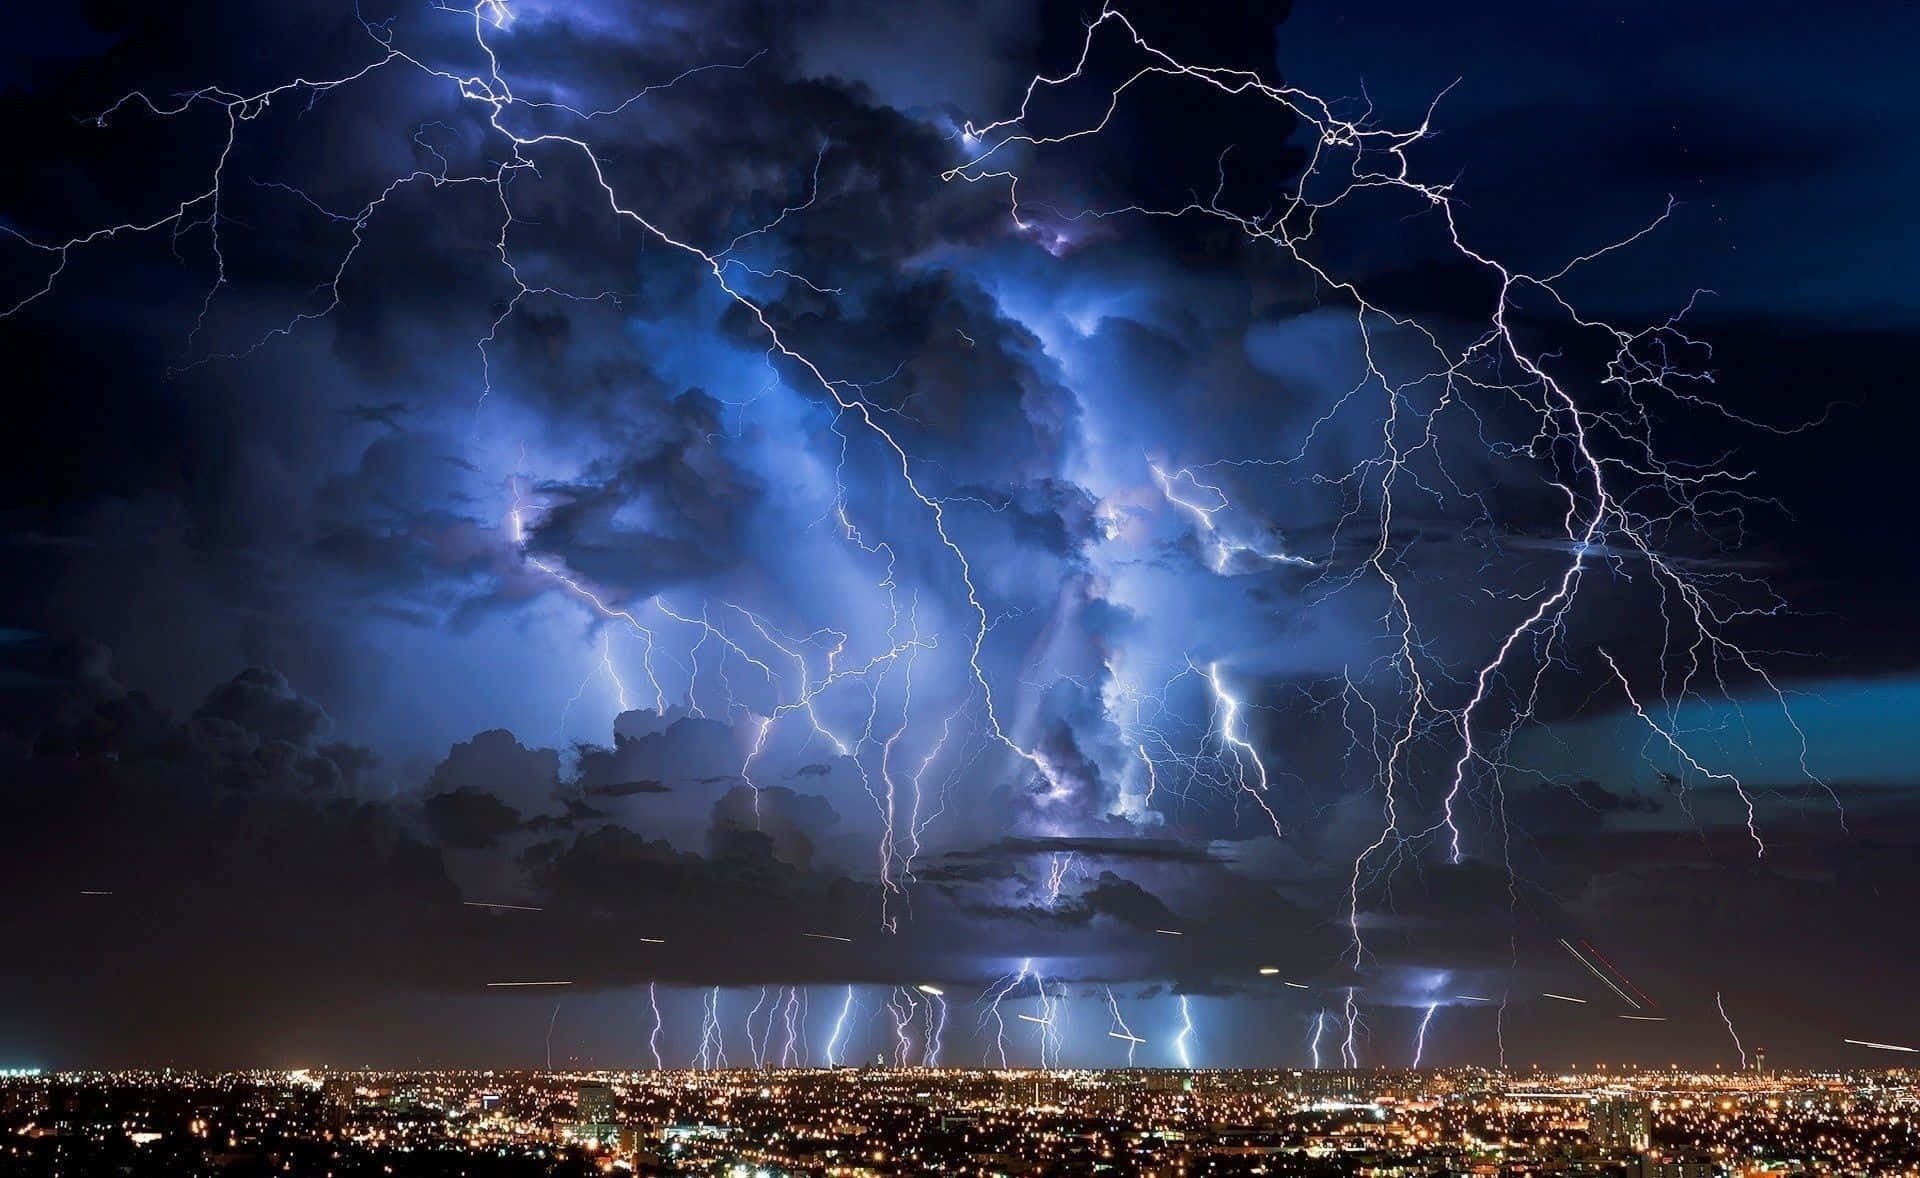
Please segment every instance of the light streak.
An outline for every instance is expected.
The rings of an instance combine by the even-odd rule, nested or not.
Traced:
[[[1616,1016],[1621,1019],[1631,1021],[1664,1022],[1669,1020],[1664,1016],[1655,1016],[1631,1014],[1623,1014]]]
[[[1489,997],[1461,994],[1454,996],[1456,1000],[1479,1003],[1494,1003],[1496,1000]]]
[[[811,932],[804,932],[800,935],[809,938],[844,943],[852,943],[853,939],[849,937],[826,934]]]
[[[112,891],[104,890],[95,890],[81,889],[78,894],[92,896],[110,896],[114,894]]]
[[[1418,1025],[1414,1047],[1412,1067],[1418,1070],[1421,1066],[1427,1032],[1439,1004],[1435,1001],[1427,1006],[1425,1012]]]
[[[1258,973],[1263,976],[1273,976],[1277,975],[1282,971],[1277,967],[1260,967]]]
[[[1580,945],[1588,954],[1606,968],[1610,974],[1630,990],[1649,1007],[1657,1007],[1658,1003],[1642,991],[1629,979],[1607,958],[1596,949],[1589,941],[1582,939]]]
[[[844,1001],[826,1046],[826,1062],[828,1067],[836,1067],[839,1063],[839,1053],[848,1029],[848,1019],[854,1007],[854,992],[852,984],[845,987]]]
[[[633,939],[640,943],[651,944],[663,944],[668,943],[662,938],[658,938],[641,936],[637,936]]]
[[[1843,1039],[1843,1043],[1884,1051],[1907,1053],[1920,1053],[1920,1048],[1881,1042],[1852,1039]]]
[[[1638,1010],[1642,1008],[1638,1002],[1577,950],[1563,937],[1557,941],[1571,956],[1626,1003],[1631,1009]]]
[[[493,902],[463,901],[463,906],[500,910],[540,912],[545,910],[541,907]]]
[[[931,984],[918,984],[915,988],[925,994],[938,997],[944,994],[943,990],[932,985]]]
[[[1716,990],[1715,997],[1716,1008],[1732,1040],[1740,1059],[1740,1065],[1744,1070],[1748,1065],[1748,1056],[1731,1019],[1726,1009],[1720,992]]]
[[[1290,981],[1284,981],[1282,985],[1293,989],[1305,991],[1311,988],[1307,984]]]
[[[1183,931],[1159,928],[1153,931],[1160,935],[1179,937],[1184,935]]]
[[[1541,992],[1541,996],[1567,1003],[1582,1004],[1588,1004],[1586,999],[1550,992]]]
[[[1188,996],[1184,994],[1178,996],[1178,1006],[1181,1022],[1173,1041],[1173,1050],[1181,1068],[1192,1069],[1190,1042],[1194,1029]]]
[[[1050,1024],[1050,1020],[1045,1017],[1033,1015],[1022,1012],[1017,1012],[1015,1018],[1044,1026]]]

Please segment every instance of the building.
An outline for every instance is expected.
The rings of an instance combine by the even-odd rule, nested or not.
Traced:
[[[1642,1159],[1641,1172],[1642,1178],[1721,1178],[1727,1172],[1708,1154],[1649,1154]]]
[[[1589,1107],[1588,1136],[1598,1149],[1608,1152],[1643,1152],[1650,1146],[1651,1110],[1645,1101],[1613,1097],[1596,1099]]]
[[[1763,1075],[1767,1073],[1765,1048],[1756,1047],[1753,1059],[1753,1069],[1756,1074]]]
[[[574,1135],[577,1140],[604,1145],[614,1144],[618,1139],[619,1131],[613,1090],[607,1085],[599,1083],[582,1083],[576,1087],[576,1100],[577,1114]]]

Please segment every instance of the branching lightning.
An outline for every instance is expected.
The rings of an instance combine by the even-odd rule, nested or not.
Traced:
[[[945,173],[951,181],[1004,184],[1015,229],[1054,252],[1063,252],[1078,222],[1122,217],[1209,218],[1277,250],[1347,304],[1365,357],[1362,377],[1315,425],[1299,453],[1149,470],[1167,502],[1191,520],[1217,575],[1243,554],[1318,570],[1317,585],[1335,593],[1370,578],[1383,590],[1392,652],[1382,663],[1401,703],[1388,714],[1374,709],[1384,819],[1380,835],[1355,858],[1348,914],[1355,966],[1365,956],[1359,921],[1371,880],[1436,839],[1452,863],[1468,854],[1460,809],[1484,782],[1501,859],[1505,853],[1504,749],[1534,715],[1549,669],[1570,664],[1566,627],[1590,572],[1601,566],[1620,579],[1639,569],[1664,603],[1664,643],[1653,674],[1666,717],[1710,688],[1738,709],[1734,677],[1768,691],[1801,741],[1803,771],[1806,741],[1771,676],[1726,633],[1732,623],[1785,608],[1759,583],[1733,570],[1672,555],[1663,545],[1683,525],[1739,528],[1745,508],[1766,501],[1744,489],[1745,473],[1661,457],[1652,437],[1656,401],[1782,434],[1807,427],[1769,427],[1721,406],[1698,391],[1710,376],[1685,364],[1707,350],[1681,328],[1681,315],[1639,330],[1613,326],[1581,314],[1559,289],[1567,275],[1654,232],[1672,212],[1672,203],[1638,231],[1543,274],[1520,272],[1475,250],[1461,234],[1452,187],[1416,179],[1408,150],[1429,135],[1432,111],[1410,130],[1383,129],[1365,114],[1348,118],[1325,100],[1243,70],[1183,63],[1150,42],[1110,3],[1089,21],[1078,61],[1067,73],[1031,78],[1013,116],[962,128],[971,158]],[[1523,606],[1517,620],[1493,630],[1490,652],[1462,675],[1436,658],[1422,632],[1401,562],[1412,541],[1400,529],[1404,490],[1479,504],[1487,531],[1496,531],[1483,498],[1457,484],[1440,448],[1455,419],[1482,440],[1496,402],[1532,417],[1534,436],[1520,444],[1488,442],[1491,454],[1539,464],[1542,486],[1565,504],[1556,548],[1565,558],[1534,588],[1503,599]],[[1023,202],[1023,174],[1041,154],[1103,133],[1127,101],[1150,79],[1176,79],[1270,107],[1306,126],[1308,159],[1295,186],[1264,212],[1238,212],[1223,203],[1230,158],[1222,157],[1216,191],[1177,207],[1125,206],[1067,212],[1045,201]],[[1438,220],[1458,260],[1488,276],[1495,291],[1482,329],[1459,342],[1385,306],[1354,280],[1334,273],[1307,248],[1325,215],[1374,191],[1400,195]],[[1370,390],[1380,395],[1380,449],[1342,477],[1314,476],[1348,498],[1335,538],[1370,510],[1372,536],[1363,559],[1344,567],[1337,544],[1321,559],[1234,544],[1220,532],[1219,516],[1231,503],[1214,470],[1286,466],[1302,459],[1324,423],[1355,408]],[[1047,133],[1048,96],[1091,84],[1091,64],[1103,46],[1139,59],[1082,123]],[[1631,674],[1601,651],[1627,706],[1688,770],[1731,789],[1746,806],[1756,850],[1765,851],[1747,790],[1732,774],[1706,768],[1642,701]],[[1424,819],[1403,826],[1414,799],[1407,790],[1415,748],[1450,732],[1452,773]],[[1262,788],[1267,774],[1237,724],[1237,704],[1209,665],[1221,740]],[[1612,355],[1604,364],[1579,375],[1564,344],[1530,344],[1534,315],[1557,316],[1564,334],[1591,338]],[[1380,345],[1389,332],[1432,359],[1420,372],[1395,376]],[[1154,786],[1158,731],[1135,725],[1135,742]]]
[[[1344,1009],[1345,1034],[1341,1047],[1341,1056],[1343,1064],[1346,1068],[1353,1069],[1359,1067],[1358,1050],[1358,1037],[1362,1028],[1354,987],[1350,986],[1345,990]]]
[[[720,1015],[720,988],[714,985],[706,994],[703,1004],[703,1014],[700,1040],[696,1058],[697,1067],[701,1070],[719,1070],[728,1067],[724,1046]]]
[[[1728,635],[1735,623],[1785,608],[1755,579],[1668,551],[1678,528],[1736,529],[1758,498],[1741,471],[1668,459],[1656,448],[1653,423],[1665,409],[1704,411],[1767,430],[1699,392],[1708,375],[1685,366],[1705,348],[1682,329],[1682,315],[1636,330],[1588,318],[1560,290],[1568,274],[1655,231],[1673,206],[1623,240],[1580,254],[1549,274],[1526,274],[1476,251],[1461,234],[1452,187],[1416,179],[1408,151],[1430,134],[1431,109],[1416,127],[1394,131],[1247,71],[1184,63],[1146,41],[1119,10],[1102,7],[1070,72],[1030,80],[1014,116],[964,128],[969,158],[943,174],[950,181],[1004,184],[1014,230],[1053,249],[1063,225],[1118,217],[1210,218],[1277,252],[1343,301],[1362,346],[1364,372],[1321,422],[1377,396],[1378,448],[1340,477],[1313,476],[1347,498],[1324,557],[1236,537],[1227,467],[1287,467],[1307,450],[1178,466],[1145,463],[1164,503],[1192,526],[1211,574],[1228,576],[1242,559],[1297,570],[1330,595],[1366,581],[1380,589],[1389,652],[1372,671],[1394,689],[1390,706],[1345,680],[1377,760],[1381,831],[1354,859],[1345,906],[1353,965],[1365,958],[1361,919],[1378,874],[1431,846],[1455,864],[1471,850],[1460,818],[1478,800],[1504,833],[1508,745],[1535,716],[1549,672],[1571,664],[1569,624],[1591,572],[1644,577],[1661,599],[1662,646],[1651,670],[1598,649],[1616,692],[1668,763],[1739,798],[1756,855],[1767,851],[1753,795],[1739,778],[1691,752],[1679,712],[1711,693],[1737,708],[1740,685],[1754,682],[1779,705],[1807,763],[1807,740],[1770,672]],[[813,204],[828,144],[816,149],[810,192],[762,227],[704,246],[663,227],[609,177],[609,155],[588,138],[596,123],[702,71],[746,69],[749,62],[697,67],[596,110],[516,97],[492,40],[513,22],[506,0],[441,11],[471,26],[477,70],[465,73],[401,46],[387,24],[365,22],[366,60],[335,78],[294,78],[247,94],[212,85],[162,100],[134,90],[92,118],[98,128],[135,114],[167,119],[206,110],[226,128],[204,186],[164,197],[153,214],[47,241],[0,222],[7,239],[45,260],[42,279],[0,309],[6,318],[55,292],[75,255],[136,234],[204,235],[214,271],[188,341],[197,344],[227,286],[228,166],[245,132],[277,104],[310,103],[384,72],[408,72],[477,117],[489,141],[485,168],[454,174],[446,161],[391,177],[351,209],[330,210],[291,185],[267,184],[345,227],[350,238],[318,310],[303,311],[240,349],[196,354],[192,363],[245,356],[333,313],[370,224],[400,191],[474,187],[497,196],[501,216],[492,246],[513,293],[475,346],[480,405],[494,390],[489,344],[531,300],[616,298],[529,284],[515,252],[514,181],[563,156],[586,166],[595,203],[701,273],[800,380],[831,403],[834,431],[853,430],[884,452],[888,496],[910,502],[966,611],[967,698],[942,716],[923,716],[913,696],[916,659],[942,644],[922,631],[917,599],[896,584],[896,537],[871,537],[840,482],[833,517],[840,535],[874,568],[890,614],[885,644],[855,654],[850,628],[789,635],[762,614],[727,601],[676,610],[659,596],[627,600],[538,548],[539,505],[516,470],[505,531],[519,561],[590,611],[602,630],[598,659],[561,713],[561,730],[594,676],[605,675],[622,712],[633,703],[613,653],[613,623],[640,639],[641,697],[664,716],[672,699],[752,725],[741,775],[759,799],[754,773],[783,723],[851,760],[883,821],[874,863],[885,906],[910,882],[922,834],[945,807],[924,780],[937,763],[962,771],[966,738],[949,739],[963,719],[1060,795],[1062,770],[1019,739],[984,662],[993,624],[970,558],[925,470],[858,385],[832,376],[785,338],[754,280],[836,290],[741,252]],[[1021,161],[1103,131],[1140,81],[1171,78],[1268,105],[1310,128],[1310,156],[1300,182],[1271,209],[1249,214],[1223,205],[1227,160],[1215,193],[1176,208],[1121,207],[1060,214],[1021,203]],[[1517,616],[1487,627],[1489,649],[1464,664],[1447,664],[1428,641],[1408,573],[1410,494],[1480,500],[1453,481],[1441,445],[1463,417],[1477,437],[1496,409],[1529,418],[1531,437],[1489,444],[1495,456],[1535,463],[1542,488],[1565,502],[1547,574],[1503,603]],[[1391,309],[1308,248],[1319,222],[1358,192],[1398,193],[1441,224],[1457,260],[1488,276],[1495,292],[1483,320],[1463,341]],[[1175,673],[1207,688],[1209,721],[1189,739],[1149,688],[1115,690],[1132,715],[1109,714],[1145,767],[1149,808],[1163,789],[1156,761],[1252,797],[1279,834],[1273,780],[1246,715],[1256,695],[1229,683],[1220,660],[1201,656]],[[1040,97],[1083,81],[1102,36],[1141,59],[1091,124],[1052,134],[1038,133]],[[1026,962],[982,996],[999,1067],[1008,1066],[1000,1003],[1031,980],[1040,1012],[1040,1066],[1059,1063],[1065,1000]],[[782,1066],[804,1055],[798,990],[772,1000],[757,1045],[752,1026],[769,997],[766,989],[745,1022],[754,1063],[765,1063],[776,1008],[786,1021]],[[1534,344],[1527,319],[1540,313],[1609,354],[1597,371],[1568,374],[1573,349]],[[1422,799],[1412,785],[1418,748],[1443,741],[1450,767],[1437,798]],[[705,997],[698,1066],[725,1067],[717,986]],[[863,693],[865,723],[856,734],[826,702],[841,689]],[[1346,988],[1342,1063],[1355,1068],[1360,1020],[1354,988]],[[850,984],[825,1052],[838,1065],[855,1003]],[[891,999],[902,1066],[918,999]],[[1389,335],[1424,357],[1409,376],[1387,359]],[[1173,1051],[1188,1068],[1192,1017],[1184,994]],[[1636,1012],[1641,1003],[1565,941],[1567,950]],[[1050,862],[1047,903],[1058,904],[1072,856]],[[684,662],[684,691],[669,692],[655,659]],[[922,1061],[937,1063],[940,1037],[928,1002]],[[653,1060],[661,1067],[659,1003],[650,984]],[[1342,535],[1364,524],[1369,534],[1354,561]],[[1310,1051],[1318,1068],[1326,1011],[1316,1015]],[[728,676],[746,674],[757,686],[744,702]],[[1415,1045],[1416,1067],[1436,1005],[1429,1005]],[[1109,990],[1110,1014],[1136,1047]]]
[[[803,994],[799,987],[790,987],[782,1011],[785,1034],[780,1056],[780,1067],[791,1068],[805,1065],[806,1059],[805,1043],[803,1034],[804,1020]]]
[[[992,625],[969,558],[949,527],[947,501],[923,487],[916,460],[854,383],[833,378],[789,341],[745,283],[793,281],[827,295],[836,290],[779,267],[758,266],[740,253],[813,205],[829,144],[818,148],[808,197],[785,207],[767,224],[714,247],[701,246],[666,229],[613,181],[603,152],[589,137],[598,122],[620,115],[653,94],[708,71],[749,69],[753,61],[695,67],[599,109],[519,97],[492,39],[516,23],[504,0],[479,0],[468,8],[434,5],[436,11],[469,24],[478,68],[470,72],[435,64],[400,42],[390,22],[362,21],[370,49],[362,64],[333,78],[293,78],[248,94],[210,85],[163,101],[134,90],[92,119],[101,128],[135,111],[164,120],[207,109],[224,117],[225,135],[204,186],[146,218],[101,227],[63,240],[40,240],[11,225],[0,225],[9,240],[47,260],[40,282],[0,308],[0,317],[10,316],[54,292],[75,254],[133,235],[205,233],[214,273],[192,330],[196,340],[229,282],[224,240],[233,223],[226,211],[228,164],[246,131],[279,102],[317,100],[385,73],[410,72],[476,114],[491,142],[490,161],[469,174],[452,173],[446,156],[418,134],[414,138],[435,164],[397,176],[352,212],[334,212],[290,184],[260,182],[350,229],[351,243],[339,259],[323,308],[301,312],[240,350],[203,353],[193,363],[244,357],[339,309],[342,280],[356,259],[368,227],[398,192],[411,188],[481,187],[497,198],[500,214],[492,248],[513,291],[476,346],[481,408],[494,389],[490,346],[510,318],[536,299],[618,300],[616,291],[577,292],[526,282],[515,246],[515,226],[524,223],[513,194],[516,177],[538,175],[544,160],[572,157],[591,175],[590,192],[609,215],[638,229],[652,242],[692,263],[761,334],[769,349],[833,406],[835,433],[848,425],[879,445],[896,486],[915,504],[938,550],[943,552],[973,625],[964,646],[976,709],[988,737],[1040,775],[1055,794],[1065,788],[1052,764],[1011,737],[983,658]],[[695,632],[687,657],[687,703],[698,716],[699,647],[712,641],[722,662],[737,658],[785,696],[757,718],[758,736],[742,770],[751,785],[753,764],[782,718],[803,714],[815,735],[868,771],[866,752],[880,750],[876,796],[888,828],[880,860],[882,885],[891,894],[909,872],[910,853],[925,825],[921,777],[947,744],[948,716],[937,739],[928,740],[911,783],[911,837],[896,841],[893,810],[896,782],[890,756],[913,720],[905,713],[889,738],[867,729],[855,743],[828,729],[817,706],[823,693],[842,683],[865,682],[877,707],[878,681],[914,651],[933,648],[937,638],[914,636],[845,667],[834,667],[847,635],[837,634],[823,673],[812,670],[802,652],[754,614],[729,605],[764,644],[796,667],[790,680],[706,613],[679,614],[658,599],[625,606],[568,569],[561,558],[538,553],[517,475],[507,533],[525,563],[601,617],[624,624],[641,640],[652,707],[664,715],[669,697],[656,669],[657,627],[642,616],[650,612]],[[878,585],[900,623],[892,542],[867,540],[853,519],[843,484],[835,514],[849,543],[885,567]],[[631,703],[604,635],[597,672],[609,676],[624,711]],[[730,698],[727,711],[748,711]]]

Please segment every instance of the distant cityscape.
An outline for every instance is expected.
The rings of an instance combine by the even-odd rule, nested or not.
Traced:
[[[976,1070],[863,1067],[787,1070],[527,1072],[491,1071],[8,1072],[0,1075],[0,1173],[28,1175],[475,1175],[687,1174],[734,1178],[893,1178],[911,1175],[1184,1177],[1196,1175],[1611,1175],[1623,1178],[1738,1178],[1807,1174],[1920,1174],[1920,1070],[1768,1073],[1763,1063],[1739,1073],[1638,1070],[1561,1073],[1480,1070]]]

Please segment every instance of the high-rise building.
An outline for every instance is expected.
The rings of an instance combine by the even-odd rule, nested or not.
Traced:
[[[578,1139],[606,1145],[617,1141],[619,1129],[615,1108],[614,1093],[609,1086],[599,1083],[582,1083],[576,1087],[577,1120],[575,1134]]]
[[[1597,1148],[1610,1152],[1644,1152],[1650,1145],[1651,1109],[1645,1101],[1611,1097],[1597,1099],[1590,1105],[1588,1135]]]
[[[1753,1068],[1756,1074],[1764,1075],[1767,1071],[1765,1049],[1756,1046],[1753,1058]]]

